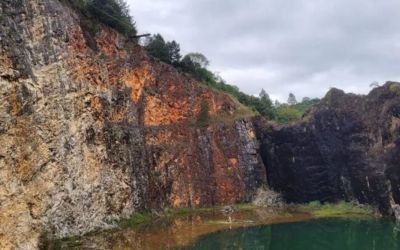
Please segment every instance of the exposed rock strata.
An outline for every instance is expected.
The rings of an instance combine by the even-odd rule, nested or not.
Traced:
[[[258,147],[252,122],[245,119],[227,123],[214,123],[207,127],[197,126],[196,120],[203,100],[208,100],[211,116],[234,113],[236,108],[230,97],[203,87],[171,67],[149,58],[140,47],[128,42],[114,31],[102,26],[93,34],[88,34],[79,15],[65,4],[57,0],[5,0],[0,2],[0,120],[0,249],[12,248],[29,249],[37,247],[39,235],[44,229],[60,237],[84,233],[99,227],[106,228],[111,220],[128,216],[137,210],[170,206],[200,206],[248,201],[256,188],[264,183],[265,170],[257,153]]]
[[[37,247],[39,234],[45,230],[59,237],[84,233],[99,227],[108,227],[112,220],[128,216],[136,211],[169,206],[178,207],[201,206],[250,201],[258,188],[264,184],[267,170],[269,185],[291,202],[351,200],[376,205],[386,214],[392,214],[392,207],[400,203],[400,87],[396,82],[375,89],[367,96],[348,95],[338,90],[331,90],[319,105],[307,115],[302,122],[282,127],[258,121],[256,125],[262,148],[261,160],[253,121],[249,119],[234,119],[238,106],[229,96],[207,89],[169,66],[153,60],[138,46],[127,41],[117,33],[101,25],[91,30],[78,14],[59,0],[2,0],[0,6],[0,248],[31,249]],[[197,122],[203,100],[209,101],[210,116],[214,118],[206,127]]]
[[[286,126],[259,125],[259,135],[262,142],[262,157],[267,169],[269,185],[277,191],[281,192],[289,202],[329,201],[346,200],[369,204],[379,207],[380,211],[385,214],[392,214],[392,205],[400,203],[400,83],[389,82],[383,86],[375,89],[367,96],[361,96],[350,94],[345,94],[342,90],[333,89],[327,93],[326,97],[299,123]]]

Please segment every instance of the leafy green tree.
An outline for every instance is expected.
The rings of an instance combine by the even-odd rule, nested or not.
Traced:
[[[163,37],[159,34],[156,34],[146,39],[145,44],[145,46],[144,46],[150,55],[164,62],[170,63],[169,62],[169,54],[167,46],[165,41]]]
[[[208,60],[203,54],[199,53],[190,53],[185,55],[181,61],[180,60],[179,66],[181,70],[192,75],[197,80],[208,85],[216,87],[218,84],[220,87],[225,84],[223,82],[219,76],[211,72],[206,68],[209,64]]]
[[[87,12],[93,17],[123,34],[127,36],[136,36],[137,32],[135,25],[135,23],[129,13],[129,8],[126,2],[122,0],[85,0],[83,5],[84,5]]]
[[[185,72],[193,75],[199,67],[198,66],[200,65],[196,65],[191,59],[191,58],[186,55],[187,56],[184,56],[180,62],[180,68]]]
[[[196,67],[201,68],[207,68],[209,65],[209,61],[203,54],[196,52],[194,53],[190,53],[185,56],[185,58],[189,59]]]
[[[295,95],[292,93],[290,93],[288,99],[288,101],[287,101],[289,105],[293,105],[297,104],[297,101]]]
[[[179,64],[181,58],[180,51],[180,46],[176,41],[166,42],[163,37],[159,34],[155,34],[147,39],[144,46],[150,55],[166,63],[176,66]]]
[[[169,58],[170,64],[174,65],[178,65],[180,61],[181,57],[180,50],[180,45],[175,41],[171,41],[173,42],[167,42],[166,45],[168,50],[169,56]]]
[[[269,118],[272,118],[274,112],[272,102],[268,95],[264,89],[262,89],[259,95],[259,100],[257,101],[256,102],[255,106],[257,111],[262,115]]]
[[[197,79],[201,81],[205,79],[206,78],[210,78],[210,77],[212,73],[207,71],[206,69],[209,64],[208,60],[203,54],[199,53],[189,53],[183,57],[180,63],[180,67],[184,72],[192,74]],[[218,79],[218,76],[213,75],[213,79]]]
[[[266,100],[270,100],[269,96],[265,90],[263,89],[261,89],[259,96],[262,101],[263,99]]]

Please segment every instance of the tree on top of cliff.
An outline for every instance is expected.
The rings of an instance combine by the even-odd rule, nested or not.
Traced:
[[[297,104],[297,100],[294,94],[292,93],[290,93],[288,99],[288,101],[287,101],[289,105],[293,105]]]
[[[196,79],[201,82],[206,83],[210,83],[212,84],[217,82],[220,80],[218,76],[208,70],[207,67],[209,65],[209,61],[203,54],[199,53],[195,52],[197,53],[190,53],[184,56],[182,60],[181,60],[179,64],[179,68],[185,72],[190,74]]]
[[[86,16],[92,19],[96,19],[96,20],[109,26],[124,35],[128,37],[132,37],[137,35],[136,25],[132,17],[129,13],[129,8],[127,4],[124,0],[71,0],[71,3],[76,7]]]
[[[272,102],[269,96],[264,89],[262,89],[259,95],[259,101],[255,104],[256,106],[257,111],[263,116],[270,118],[272,118],[273,117],[274,109]]]
[[[180,61],[181,57],[180,52],[180,45],[175,41],[171,41],[166,42],[163,37],[159,34],[156,34],[152,36],[147,38],[144,43],[144,46],[150,55],[164,62],[172,65],[177,66]]]
[[[185,56],[183,60],[189,60],[196,66],[194,67],[202,68],[206,68],[208,67],[210,62],[209,61],[203,54],[196,52],[194,53],[190,53],[186,55]]]
[[[169,64],[190,75],[202,84],[206,85],[214,89],[228,93],[235,98],[242,104],[248,107],[250,112],[257,113],[271,120],[275,120],[279,122],[284,123],[300,119],[305,112],[305,108],[309,108],[315,104],[314,100],[306,100],[298,104],[295,96],[291,93],[288,101],[290,105],[278,105],[274,106],[266,91],[262,89],[259,97],[246,94],[240,91],[238,87],[226,83],[221,77],[207,69],[209,65],[209,61],[206,56],[200,53],[190,53],[186,55],[181,59],[179,44],[174,41],[170,42],[165,40],[159,33],[146,39],[143,45],[150,55],[164,62]],[[199,119],[199,124],[205,124],[207,119],[205,119],[208,109],[204,103]]]

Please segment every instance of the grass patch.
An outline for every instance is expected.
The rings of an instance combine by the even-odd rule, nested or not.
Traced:
[[[225,206],[215,206],[213,207],[192,208],[171,208],[165,209],[161,216],[175,217],[183,216],[187,216],[200,213],[206,213],[221,212],[222,210]],[[233,205],[236,211],[240,211],[249,210],[259,207],[250,203],[239,203],[241,204],[237,204]]]
[[[237,98],[229,94],[223,92],[219,90],[213,90],[216,91],[226,95],[232,100],[235,106],[235,111],[231,114],[224,112],[220,112],[210,117],[210,119],[212,123],[216,123],[233,124],[236,120],[246,118],[253,117],[259,114],[258,113],[258,112],[244,105],[237,100]]]
[[[167,208],[160,213],[153,213],[149,212],[137,213],[133,214],[130,218],[117,221],[117,225],[121,228],[136,228],[150,223],[158,218],[165,217],[172,218],[188,216],[199,214],[221,212],[224,206],[215,206],[213,207],[191,208]],[[237,204],[233,206],[237,212],[238,211],[250,210],[258,207],[252,204],[243,203],[241,204]]]
[[[123,228],[126,228],[131,227],[129,228],[136,227],[146,224],[152,221],[155,217],[155,216],[150,213],[134,213],[130,218],[121,220],[118,223],[119,226]]]
[[[393,83],[389,86],[389,90],[394,93],[398,95],[400,95],[400,84],[398,83]]]
[[[336,203],[328,203],[322,204],[318,201],[314,201],[307,204],[297,205],[298,210],[302,212],[310,212],[313,216],[317,218],[338,217],[343,217],[364,216],[373,216],[374,212],[373,208],[371,206],[361,205],[343,201]]]
[[[233,114],[230,114],[225,112],[221,112],[215,115],[211,116],[210,121],[215,124],[215,123],[232,124],[236,121],[240,119],[242,119],[256,116],[256,113],[255,113],[249,109],[245,108],[240,108],[239,106],[239,108],[235,110]]]
[[[236,208],[241,211],[246,210],[250,210],[256,208],[257,208],[261,207],[250,203],[241,203],[234,206],[236,207]]]

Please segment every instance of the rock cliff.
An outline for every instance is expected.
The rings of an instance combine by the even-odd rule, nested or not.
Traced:
[[[390,82],[376,89],[366,96],[353,95],[334,89],[298,123],[282,126],[243,116],[243,107],[226,94],[209,89],[173,68],[149,57],[142,48],[106,26],[90,23],[63,0],[2,0],[0,6],[0,248],[37,249],[39,235],[45,231],[58,237],[82,234],[94,229],[111,227],[113,220],[129,216],[137,211],[167,207],[194,207],[250,201],[259,187],[265,184],[282,193],[288,202],[329,201],[347,200],[376,205],[383,214],[392,214],[395,206],[400,203],[400,83]],[[203,108],[205,102],[209,103],[207,121],[202,120]]]
[[[32,249],[38,247],[38,237],[44,230],[61,237],[84,233],[94,229],[108,227],[111,221],[144,209],[171,207],[202,206],[249,201],[256,189],[265,182],[265,169],[259,156],[254,127],[250,119],[236,119],[239,106],[228,95],[210,90],[169,66],[149,58],[140,46],[128,41],[110,28],[100,25],[89,27],[83,18],[64,1],[54,0],[5,0],[0,3],[0,188],[0,248]],[[210,121],[206,127],[197,123],[203,101],[208,101]],[[225,117],[224,122],[219,120],[220,115]]]
[[[340,90],[334,89],[330,90],[318,106],[306,114],[302,122],[285,126],[266,125],[262,123],[258,124],[259,137],[262,143],[262,157],[267,169],[269,186],[282,193],[288,202],[331,201],[346,200],[377,206],[382,214],[392,214],[392,207],[400,203],[400,101],[400,83],[388,82],[384,86],[376,88],[366,96],[347,94]]]

